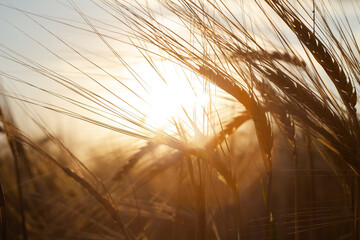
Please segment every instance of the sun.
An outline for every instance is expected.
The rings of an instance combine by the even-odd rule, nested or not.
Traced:
[[[146,117],[145,122],[148,124],[164,131],[175,131],[174,121],[183,123],[183,127],[188,131],[194,131],[196,127],[199,129],[203,128],[205,116],[209,106],[209,94],[205,87],[205,81],[199,78],[189,70],[182,68],[176,64],[169,61],[159,61],[153,66],[146,64],[142,64],[136,69],[141,73],[144,80],[148,86],[148,93],[145,99],[147,102],[148,106],[145,110]]]
[[[131,69],[135,74],[129,74],[123,70],[117,72],[118,81],[113,81],[107,86],[116,96],[108,91],[103,92],[102,96],[113,106],[120,112],[112,117],[115,122],[128,131],[135,131],[141,134],[159,134],[163,133],[173,135],[179,134],[179,125],[184,134],[186,133],[187,140],[198,145],[202,143],[205,135],[211,135],[211,131],[212,127],[209,119],[213,119],[213,107],[214,96],[213,91],[215,87],[210,85],[209,82],[195,74],[191,70],[183,68],[177,64],[170,61],[155,61],[150,64],[146,62],[132,64]]]

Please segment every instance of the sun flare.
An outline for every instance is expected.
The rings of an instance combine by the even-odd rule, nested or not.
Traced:
[[[150,86],[150,93],[147,99],[149,104],[149,108],[147,114],[148,119],[154,121],[160,126],[163,127],[173,118],[181,118],[188,114],[188,115],[193,113],[200,114],[205,110],[207,103],[207,97],[201,85],[201,83],[193,79],[188,79],[189,76],[178,67],[170,63],[165,63],[163,67],[167,69],[161,73],[161,77],[155,73],[151,73],[150,69],[146,70],[147,74],[146,79]],[[145,71],[147,67],[143,67]]]
[[[132,65],[132,69],[136,74],[136,78],[128,75],[126,79],[132,79],[124,82],[127,89],[123,88],[119,88],[119,83],[116,81],[109,87],[118,94],[116,96],[107,91],[103,94],[107,100],[124,111],[128,119],[120,118],[116,115],[114,120],[126,127],[131,127],[132,122],[130,117],[134,117],[134,122],[139,123],[143,126],[156,132],[162,132],[168,134],[179,134],[179,127],[185,132],[190,141],[197,144],[201,144],[203,137],[209,135],[213,119],[214,91],[215,87],[210,85],[208,81],[198,76],[189,70],[169,61],[156,61],[151,64],[145,62]],[[117,74],[124,76],[125,74],[124,69]],[[127,102],[122,102],[120,98],[127,99]],[[135,125],[132,129],[138,130]]]
[[[158,62],[156,65],[156,71],[152,66],[144,64],[140,64],[138,72],[143,73],[142,78],[148,85],[148,93],[145,99],[148,105],[144,110],[146,123],[158,129],[169,131],[175,131],[174,121],[177,122],[182,122],[187,131],[191,131],[194,127],[198,128],[204,124],[204,115],[206,112],[209,105],[209,95],[204,86],[204,82],[196,77],[195,75],[171,62]]]

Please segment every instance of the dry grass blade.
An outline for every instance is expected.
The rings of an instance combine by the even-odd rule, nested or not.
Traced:
[[[20,140],[20,139],[25,142],[24,143],[29,145],[29,146],[40,154],[46,159],[51,161],[52,162],[58,167],[67,175],[73,179],[78,183],[92,195],[109,213],[112,218],[117,222],[124,235],[127,239],[132,239],[129,234],[127,228],[126,228],[120,215],[118,209],[114,206],[105,198],[99,193],[85,180],[79,176],[70,169],[61,165],[57,160],[52,157],[45,151],[38,146],[29,139],[23,136],[18,139]]]
[[[305,138],[308,156],[309,161],[309,165],[310,185],[310,194],[311,198],[310,199],[312,203],[311,220],[311,225],[314,225],[314,220],[316,205],[316,200],[315,202],[316,197],[315,184],[315,180],[313,174],[311,173],[314,169],[314,162],[312,146],[312,140],[308,133],[307,135],[305,132]],[[312,239],[315,239],[315,233],[312,233],[311,235]]]
[[[286,53],[276,51],[268,52],[264,53],[264,51],[260,52],[261,51],[250,50],[246,51],[246,52],[240,49],[237,49],[233,56],[235,58],[247,59],[245,60],[248,61],[253,62],[256,60],[264,61],[264,56],[273,60],[278,60],[283,61],[292,65],[302,67],[306,66],[306,65],[305,61],[301,60],[294,56],[291,56],[289,53],[285,52]]]
[[[207,150],[213,150],[220,144],[225,140],[225,137],[231,135],[237,129],[245,122],[250,119],[250,115],[246,112],[240,115],[235,118],[223,128],[221,132],[217,133],[214,137],[207,142],[204,147],[206,151]]]
[[[127,164],[126,164],[114,175],[112,179],[118,181],[122,180],[123,176],[129,173],[143,156],[154,150],[157,146],[157,144],[150,142],[148,142],[145,147],[140,148],[140,150],[132,156],[130,158]]]
[[[270,103],[270,107],[273,114],[272,116],[274,117],[277,123],[277,124],[281,130],[281,133],[283,133],[290,144],[293,146],[295,145],[294,140],[295,142],[295,127],[294,122],[291,116],[286,110],[286,109],[274,103]]]
[[[19,199],[19,209],[21,218],[21,222],[23,238],[24,240],[28,239],[28,237],[26,225],[25,204],[23,193],[21,177],[20,169],[19,164],[20,159],[18,150],[17,149],[17,142],[8,123],[8,120],[6,119],[1,107],[0,108],[0,117],[3,124],[7,139],[9,145],[14,159],[15,167],[16,180]]]
[[[6,206],[5,197],[1,180],[0,178],[0,206],[1,224],[1,233],[2,239],[6,240],[7,238],[7,227]]]
[[[85,189],[107,210],[110,215],[118,224],[124,235],[126,239],[132,239],[129,234],[128,230],[125,226],[121,217],[119,211],[108,199],[103,197],[90,183],[67,167],[63,166],[59,161],[52,157],[49,153],[36,143],[26,136],[21,133],[20,130],[11,125],[11,123],[6,122],[7,126],[12,126],[11,131],[11,139],[14,141],[18,141],[21,143],[26,145],[39,154],[46,160],[50,161],[56,166],[60,168],[64,173],[73,179],[78,183]],[[4,117],[2,114],[3,121],[5,121]],[[14,153],[16,157],[16,148]]]
[[[298,171],[298,163],[296,147],[296,139],[295,126],[290,114],[286,112],[284,108],[279,107],[275,105],[271,106],[272,111],[274,112],[273,116],[279,127],[289,143],[291,145],[294,164],[295,175],[294,184],[294,225],[295,239],[299,239],[299,213],[298,215],[299,209],[299,205],[298,201],[299,197],[299,193],[298,178],[299,180]]]
[[[256,132],[261,151],[265,169],[268,175],[266,200],[265,198],[267,211],[269,216],[271,216],[271,210],[270,204],[272,183],[272,159],[273,137],[271,128],[270,123],[268,119],[262,106],[252,97],[237,85],[231,82],[219,74],[208,68],[200,66],[198,70],[199,73],[210,80],[213,83],[232,96],[237,100],[244,105],[245,109],[247,110],[254,122]],[[270,231],[271,235],[275,234],[274,233],[273,222],[272,216],[269,223]],[[234,179],[230,177],[228,181],[232,181]],[[235,202],[239,202],[236,196],[235,198]],[[240,225],[239,230],[243,227]]]
[[[254,121],[256,132],[258,136],[258,140],[262,150],[263,157],[265,169],[269,174],[271,171],[271,154],[273,143],[273,139],[271,127],[263,109],[257,101],[252,97],[243,89],[234,83],[224,77],[219,73],[217,73],[208,67],[200,66],[197,70],[199,73],[208,79],[214,84],[232,96],[242,104],[249,113]]]

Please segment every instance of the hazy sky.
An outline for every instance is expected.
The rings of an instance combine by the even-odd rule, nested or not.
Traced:
[[[99,38],[94,33],[89,33],[26,13],[38,14],[43,17],[49,17],[54,20],[76,25],[90,30],[81,17],[70,5],[67,1],[55,0],[0,0],[2,5],[0,5],[0,55],[0,70],[44,89],[76,98],[76,96],[67,89],[34,71],[6,59],[8,52],[14,57],[18,53],[47,67],[93,90],[97,88],[94,84],[68,64],[58,58],[64,58],[98,80],[109,80],[109,75],[101,71],[92,64],[86,61],[58,39],[51,34],[53,33],[79,51],[90,60],[94,62],[128,84],[137,89],[136,83],[131,83],[127,81],[131,76],[124,68],[122,64]],[[26,95],[25,97],[40,100],[50,104],[59,105],[64,108],[71,108],[69,104],[51,96],[38,89],[11,81],[2,77],[1,82],[5,88],[13,93]],[[109,40],[110,44],[119,55],[124,57],[127,62],[140,72],[147,74],[149,68],[143,67],[145,61],[139,57],[134,57],[141,55],[135,49],[116,41]],[[104,22],[116,25],[119,29],[112,26],[105,26],[109,29],[117,31],[121,30],[121,24],[88,0],[75,0],[75,4],[80,7],[81,11],[88,15]],[[36,108],[42,114],[47,114],[46,118],[52,120],[48,125],[74,124],[73,119],[64,118],[57,114],[50,115],[48,110]],[[360,38],[360,30],[359,23],[354,14],[354,7],[350,4],[345,4],[348,15],[356,37]],[[131,94],[119,86],[114,86],[108,81],[109,86],[119,92],[124,97],[128,99]],[[256,13],[249,9],[235,7],[234,10],[254,17]],[[119,39],[124,38],[114,32],[110,34]],[[91,19],[95,25],[104,26],[103,24]],[[150,6],[156,6],[155,1],[149,1]],[[92,131],[85,131],[82,135],[90,134]],[[18,11],[14,8],[18,8],[25,12]],[[158,7],[159,12],[164,10]],[[38,21],[41,26],[32,20]],[[7,7],[3,5],[12,6],[13,8]],[[12,49],[17,53],[11,53]],[[44,30],[42,26],[50,31]],[[133,99],[134,105],[137,101]],[[260,18],[255,19],[261,22]],[[173,23],[172,28],[176,27]]]

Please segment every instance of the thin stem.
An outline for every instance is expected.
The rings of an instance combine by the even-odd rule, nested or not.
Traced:
[[[0,200],[1,218],[1,233],[2,239],[6,240],[7,239],[7,235],[6,218],[6,209],[5,196],[4,194],[1,179],[0,182]]]

